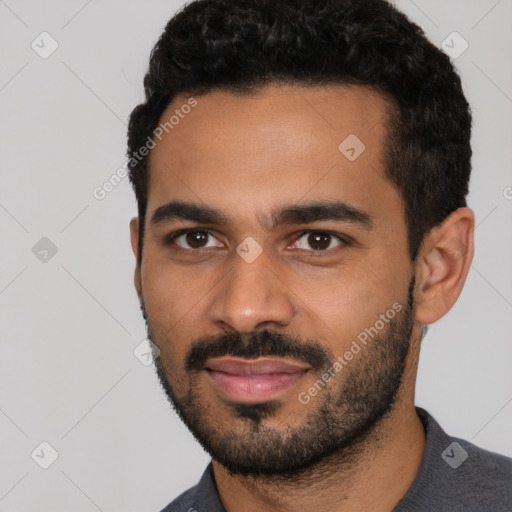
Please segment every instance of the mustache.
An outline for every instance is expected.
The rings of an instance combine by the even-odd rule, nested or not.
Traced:
[[[251,359],[256,359],[260,357],[270,356],[295,359],[311,366],[313,370],[320,371],[330,366],[333,359],[329,354],[327,350],[314,340],[303,341],[297,338],[274,331],[265,330],[245,335],[238,333],[226,333],[220,336],[205,338],[194,341],[186,356],[185,367],[187,371],[198,371],[203,369],[208,359],[229,356]]]

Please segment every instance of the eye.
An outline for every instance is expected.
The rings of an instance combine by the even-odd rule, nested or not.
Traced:
[[[183,230],[170,236],[168,240],[170,243],[175,244],[182,248],[187,250],[202,249],[214,247],[220,247],[223,245],[219,242],[218,244],[212,243],[216,240],[210,232],[206,230],[197,230]]]
[[[292,248],[297,249],[307,250],[311,251],[311,249],[315,251],[324,252],[335,247],[342,245],[348,245],[348,242],[340,236],[329,232],[315,231],[309,231],[301,234],[301,236],[297,239]]]

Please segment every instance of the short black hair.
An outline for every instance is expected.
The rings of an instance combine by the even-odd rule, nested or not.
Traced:
[[[387,122],[387,150],[384,156],[386,177],[397,187],[403,202],[408,230],[408,244],[411,261],[415,260],[425,235],[455,210],[466,205],[471,167],[471,110],[462,90],[461,81],[448,56],[430,42],[421,29],[386,0],[197,0],[185,5],[169,21],[151,53],[149,67],[144,79],[145,101],[134,109],[129,119],[128,136],[129,177],[136,195],[140,225],[139,259],[141,263],[148,188],[148,157],[134,159],[133,154],[150,140],[162,114],[177,94],[201,95],[216,90],[240,93],[251,93],[268,84],[293,84],[309,86],[342,84],[367,86],[383,94],[393,107]]]

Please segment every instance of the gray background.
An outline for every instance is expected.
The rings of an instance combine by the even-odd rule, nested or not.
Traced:
[[[208,459],[170,409],[152,368],[141,363],[132,353],[146,335],[132,282],[134,262],[129,241],[128,221],[137,211],[127,177],[101,201],[91,194],[125,163],[126,121],[132,108],[142,100],[142,80],[149,52],[170,16],[183,1],[70,1],[0,0],[0,33],[2,52],[0,71],[1,145],[0,218],[1,234],[0,269],[1,354],[0,361],[0,511],[156,511],[198,479]],[[469,43],[469,48],[455,60],[474,114],[474,168],[469,201],[477,216],[476,254],[463,294],[449,315],[431,327],[423,345],[417,390],[417,404],[428,409],[449,433],[470,440],[480,446],[512,456],[512,394],[510,333],[512,325],[512,171],[512,69],[510,64],[512,1],[449,1],[401,0],[396,4],[423,28],[438,47],[455,30]],[[51,42],[38,34],[47,30],[60,46],[45,60],[31,48],[32,41],[48,49]],[[47,441],[58,453],[58,459],[46,470],[38,466],[52,455],[40,442]],[[57,254],[40,252],[48,248],[46,237],[57,247]],[[456,51],[461,41],[447,39]]]

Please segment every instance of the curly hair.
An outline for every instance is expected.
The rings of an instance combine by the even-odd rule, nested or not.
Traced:
[[[129,178],[136,196],[141,230],[139,240],[139,265],[141,263],[148,188],[148,158],[129,158],[152,137],[162,114],[177,94],[202,95],[217,89],[235,93],[250,93],[267,84],[295,84],[307,86],[341,84],[368,86],[384,95],[393,107],[387,119],[387,141],[384,159],[386,178],[397,188],[404,205],[410,258],[414,262],[426,234],[455,210],[466,205],[471,167],[471,110],[462,90],[460,78],[447,56],[427,39],[421,29],[385,0],[197,0],[187,4],[171,18],[151,53],[149,67],[144,79],[145,102],[137,106],[130,115],[128,133]]]

